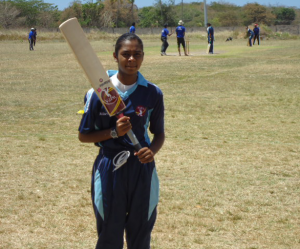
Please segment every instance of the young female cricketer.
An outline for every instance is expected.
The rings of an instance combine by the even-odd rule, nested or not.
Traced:
[[[139,71],[144,58],[143,43],[137,35],[128,32],[117,39],[113,56],[118,65],[118,71],[109,70],[108,73],[113,83],[126,105],[124,116],[119,119],[108,115],[92,88],[86,95],[85,110],[79,128],[79,140],[82,142],[95,143],[100,149],[93,166],[92,181],[92,200],[97,223],[98,238],[96,249],[123,249],[124,230],[126,234],[127,249],[149,249],[152,230],[156,219],[159,190],[159,182],[154,160],[155,155],[163,145],[165,137],[164,128],[164,111],[163,94],[159,88],[145,79]],[[126,134],[131,128],[142,146],[139,151],[135,151],[133,146]],[[153,136],[151,142],[147,131],[148,127]]]

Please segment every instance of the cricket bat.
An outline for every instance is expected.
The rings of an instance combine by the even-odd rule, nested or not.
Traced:
[[[207,47],[206,53],[209,54],[209,52],[211,44],[209,43]]]
[[[71,18],[61,24],[59,27],[64,37],[69,45],[75,56],[78,62],[82,68],[85,74],[98,97],[101,102],[110,116],[115,116],[118,118],[122,117],[123,115],[122,111],[127,107],[118,93],[111,81],[87,38],[77,19],[78,18]],[[140,144],[132,130],[130,130],[127,134],[131,141],[136,151],[138,151],[142,148]]]

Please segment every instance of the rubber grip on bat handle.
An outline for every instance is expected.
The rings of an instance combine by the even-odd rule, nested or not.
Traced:
[[[142,147],[139,142],[132,130],[130,129],[127,133],[127,134],[133,145],[136,151],[139,151]],[[117,117],[118,119],[124,116],[124,114],[123,113],[119,113],[118,115],[117,113]]]
[[[134,147],[136,151],[139,151],[142,147],[139,142],[132,130],[130,129],[127,133],[128,136],[133,144]]]

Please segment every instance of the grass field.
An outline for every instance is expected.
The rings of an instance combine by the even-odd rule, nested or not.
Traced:
[[[246,40],[236,40],[229,42],[215,40],[215,55],[205,55],[206,42],[195,39],[190,39],[190,49],[192,56],[177,56],[174,36],[169,41],[168,56],[160,56],[160,41],[144,36],[145,58],[141,71],[147,79],[158,85],[164,93],[166,117],[166,143],[156,158],[161,187],[158,218],[152,236],[152,249],[261,249],[265,248],[292,249],[300,248],[300,48],[300,40],[277,41],[273,40],[262,41],[261,46],[247,47]],[[0,139],[1,210],[0,223],[0,247],[4,249],[71,249],[94,248],[96,240],[96,231],[90,196],[90,177],[93,161],[97,153],[97,148],[90,144],[81,144],[76,137],[81,116],[76,112],[83,108],[83,96],[90,86],[66,43],[59,41],[38,42],[33,52],[29,51],[27,42],[13,41],[1,41],[0,46],[0,86],[1,90],[0,109],[1,134]],[[116,65],[112,58],[113,41],[92,41],[92,45],[106,68],[115,69]]]

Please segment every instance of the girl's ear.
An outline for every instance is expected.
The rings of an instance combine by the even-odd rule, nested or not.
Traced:
[[[113,55],[115,62],[118,62],[118,59],[115,52],[114,51]]]

